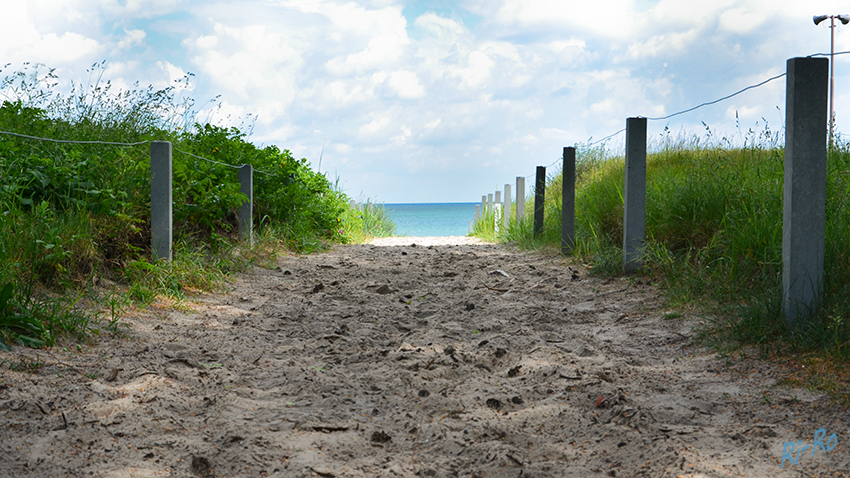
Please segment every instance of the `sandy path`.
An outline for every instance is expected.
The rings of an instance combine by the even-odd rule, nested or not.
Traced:
[[[657,291],[646,285],[586,277],[585,271],[557,256],[516,252],[497,245],[435,245],[424,238],[392,239],[412,245],[360,245],[339,247],[330,253],[281,259],[278,270],[259,269],[240,276],[229,293],[196,298],[188,311],[157,307],[126,319],[132,326],[128,340],[107,340],[82,352],[13,350],[0,371],[0,476],[159,477],[163,476],[400,477],[785,476],[850,476],[850,416],[820,395],[775,386],[774,371],[758,362],[729,364],[690,344],[689,318],[663,319]],[[805,449],[798,455],[782,448],[798,440]],[[35,373],[10,370],[34,365]],[[824,429],[819,444],[813,447],[818,429]]]

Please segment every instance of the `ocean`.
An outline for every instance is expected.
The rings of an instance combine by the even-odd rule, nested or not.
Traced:
[[[420,203],[416,204],[384,204],[396,226],[396,235],[403,236],[466,236],[469,232],[469,221],[474,219],[476,203]]]

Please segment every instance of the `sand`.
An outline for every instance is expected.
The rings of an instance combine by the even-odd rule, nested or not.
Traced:
[[[818,393],[778,386],[779,373],[757,359],[729,360],[692,343],[700,317],[667,313],[658,289],[639,280],[594,278],[579,264],[556,255],[522,252],[461,237],[457,238],[389,238],[366,245],[340,246],[327,253],[281,259],[276,269],[257,269],[237,276],[226,293],[196,296],[177,308],[162,305],[127,314],[125,337],[105,337],[92,346],[0,352],[1,476],[186,477],[483,477],[850,476],[850,418],[848,412]]]

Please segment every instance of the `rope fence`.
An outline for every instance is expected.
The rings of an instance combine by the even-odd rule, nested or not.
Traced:
[[[34,140],[49,142],[67,144],[80,144],[89,145],[93,144],[114,146],[131,147],[147,144],[151,144],[153,141],[149,140],[127,143],[129,142],[117,142],[90,140],[68,140],[40,137],[11,132],[5,131],[0,131],[0,134],[24,138]],[[217,161],[184,151],[177,148],[172,148],[176,151],[184,155],[188,156],[211,163],[239,170],[243,166],[237,166]],[[269,173],[255,168],[254,171],[262,174],[269,175]]]
[[[248,198],[239,205],[237,215],[240,237],[253,244],[253,179],[254,171],[271,177],[271,174],[247,164],[236,166],[207,158],[175,148],[171,142],[163,141],[116,142],[91,140],[70,140],[41,137],[0,130],[0,135],[5,135],[40,141],[65,144],[102,145],[125,147],[132,147],[149,144],[151,148],[151,224],[152,246],[155,259],[172,260],[173,233],[172,200],[173,151],[213,164],[238,170],[238,177],[240,185],[240,192]]]
[[[758,83],[743,88],[731,94],[719,98],[715,100],[702,103],[695,106],[660,117],[648,117],[636,116],[639,118],[644,118],[649,121],[660,121],[665,120],[694,111],[701,108],[719,103],[732,98],[750,90],[758,88],[778,79],[785,77],[787,72],[766,79]],[[488,202],[485,196],[475,215],[473,222],[470,227],[482,217],[488,211],[492,210],[493,206],[492,201]],[[626,132],[627,128],[623,128],[598,140],[588,143],[585,147],[590,147],[598,145],[622,133]],[[834,56],[850,54],[850,50],[832,53],[817,53],[806,56],[808,58]],[[562,157],[543,168],[548,169],[564,159]],[[524,194],[524,190],[521,191],[517,184],[517,200]],[[523,179],[530,179],[537,175],[534,173],[523,177]],[[507,227],[506,219],[503,227]]]
[[[647,122],[667,119],[718,103],[781,78],[786,77],[786,119],[783,195],[782,248],[782,312],[788,327],[792,329],[811,317],[819,308],[823,298],[823,269],[825,232],[827,97],[830,61],[820,54],[788,59],[785,72],[717,99],[661,117],[631,117],[626,119],[626,128],[589,145],[597,144],[625,131],[626,135],[623,195],[624,208],[623,231],[623,272],[632,273],[640,270],[645,246],[647,129]],[[469,227],[482,220],[493,221],[493,230],[507,229],[512,221],[525,221],[524,209],[526,177],[516,177],[517,209],[515,218],[511,219],[510,184],[505,185],[504,215],[499,198],[501,191],[483,196]],[[561,252],[565,255],[572,254],[575,243],[575,147],[566,147],[561,158],[563,162],[561,220]],[[546,171],[551,165],[537,167],[534,195],[533,236],[538,236],[543,229]],[[849,50],[836,55],[850,54]]]

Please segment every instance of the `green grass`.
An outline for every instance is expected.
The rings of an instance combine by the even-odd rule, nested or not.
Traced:
[[[118,332],[120,311],[132,302],[148,304],[161,294],[181,299],[188,293],[216,290],[226,281],[228,274],[254,265],[271,266],[278,254],[322,251],[334,244],[350,242],[392,231],[394,226],[380,205],[361,212],[350,211],[348,197],[324,175],[313,170],[309,162],[275,146],[256,147],[238,127],[227,128],[195,121],[194,101],[179,95],[181,83],[189,81],[188,77],[165,89],[139,88],[118,92],[101,79],[104,65],[94,65],[89,83],[78,83],[68,95],[56,91],[56,74],[38,65],[28,64],[0,79],[0,130],[25,135],[64,140],[142,144],[130,146],[49,142],[0,133],[0,349],[15,343],[30,346],[51,346],[61,337],[85,342],[104,332]],[[153,263],[150,241],[150,140],[168,140],[174,145],[173,172],[174,261]],[[238,172],[230,166],[254,165],[254,219],[256,239],[253,246],[238,241],[236,211],[245,197],[239,191]]]
[[[651,148],[647,161],[646,249],[641,273],[664,286],[670,306],[697,308],[712,320],[702,332],[703,340],[725,352],[753,346],[764,357],[788,356],[817,358],[818,363],[834,363],[837,371],[850,362],[850,194],[850,146],[842,142],[828,156],[827,214],[823,309],[795,331],[786,328],[781,313],[782,198],[784,153],[774,133],[767,129],[760,133],[747,132],[742,147],[731,147],[728,141],[694,137],[672,140],[668,136]],[[622,274],[622,241],[624,161],[622,157],[607,157],[599,150],[578,150],[577,165],[576,220],[576,256],[592,266],[592,272],[608,276]],[[548,179],[544,231],[533,239],[529,219],[497,235],[483,225],[476,226],[475,234],[488,239],[514,243],[525,248],[558,247],[560,239],[560,174]],[[832,387],[850,398],[848,383],[837,380]]]

